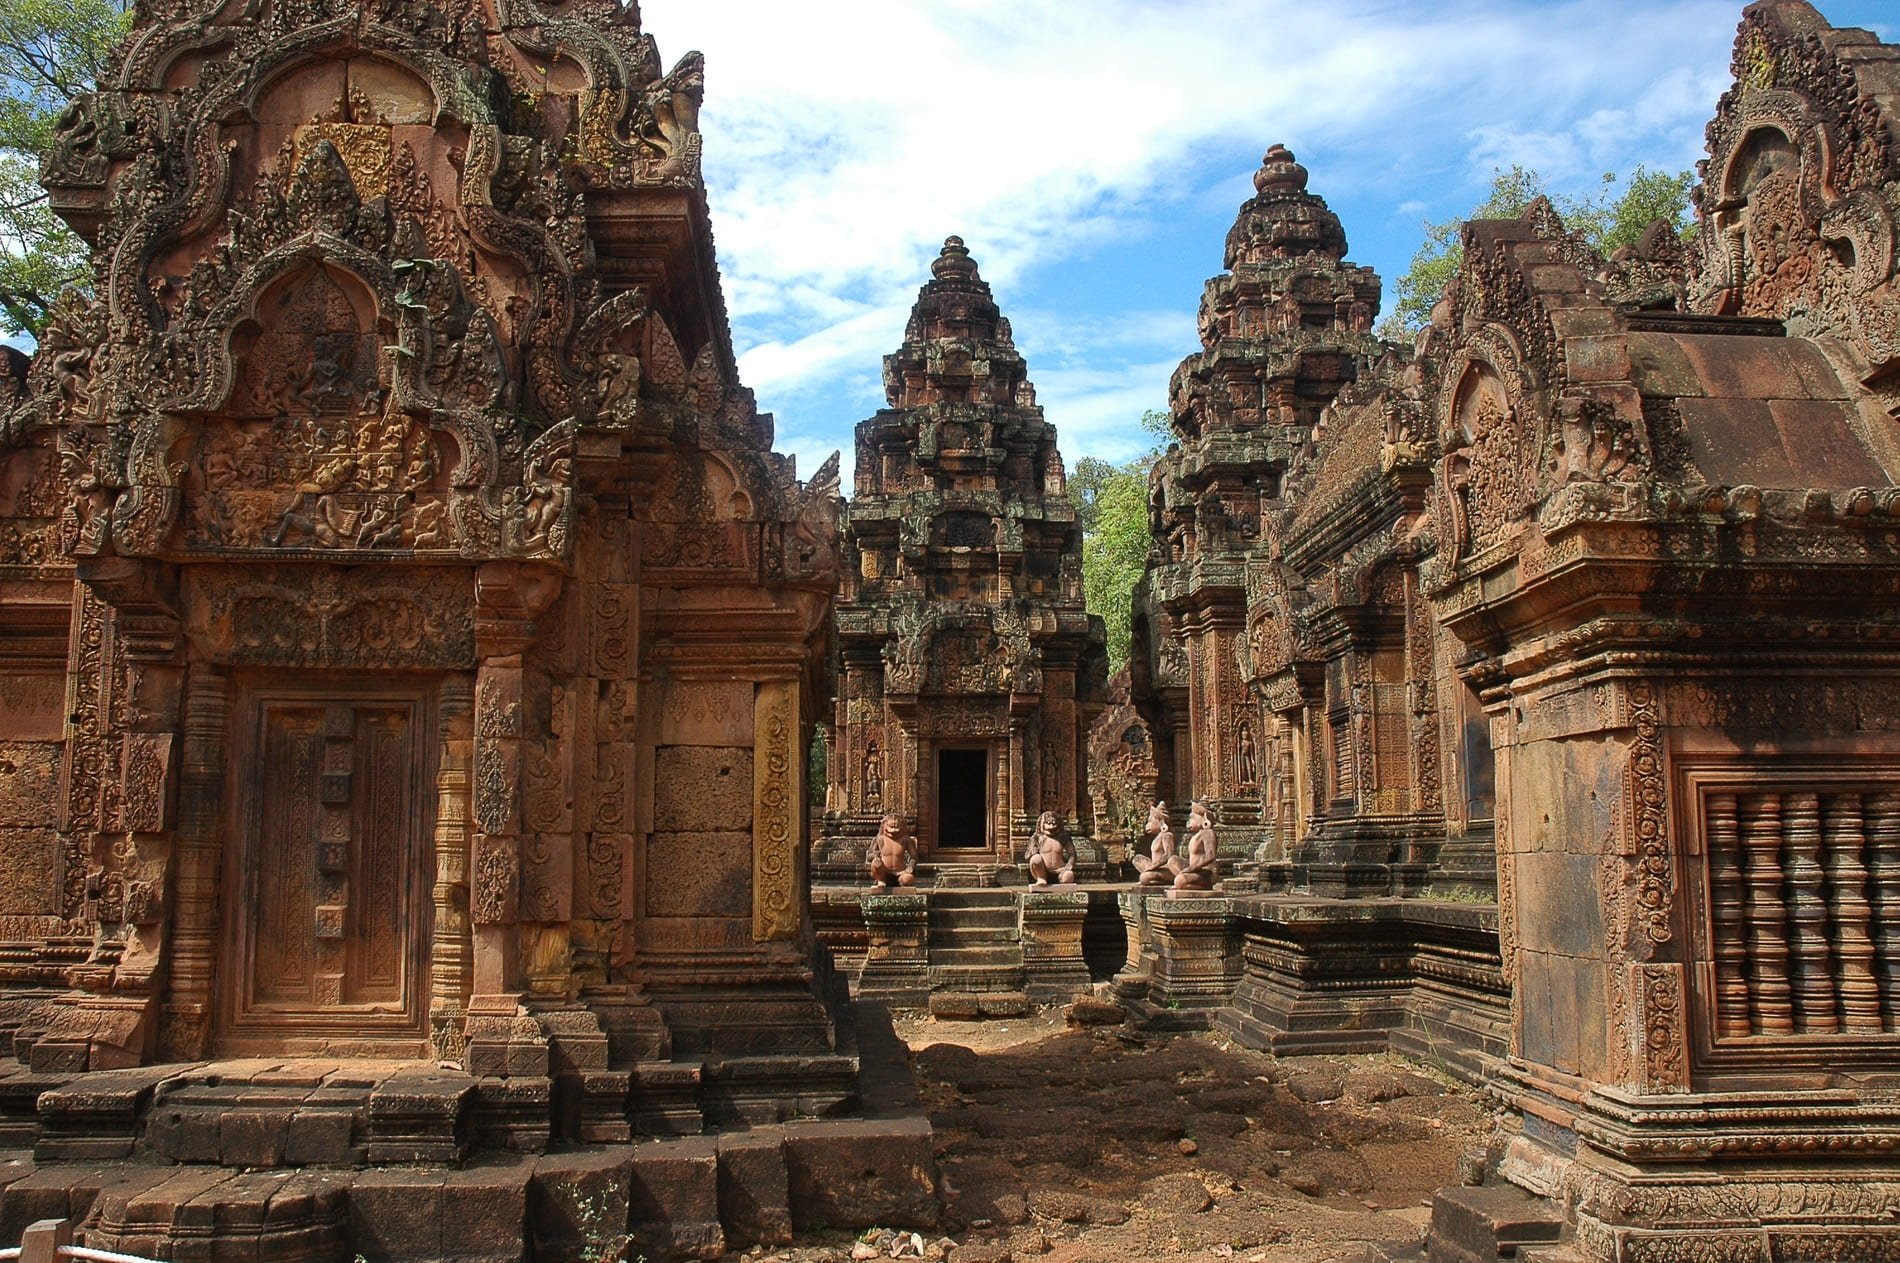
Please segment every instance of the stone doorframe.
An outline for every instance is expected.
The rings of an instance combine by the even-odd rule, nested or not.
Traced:
[[[234,835],[227,769],[233,708],[233,666],[197,658],[189,663],[184,704],[184,742],[176,853],[175,905],[171,930],[171,973],[159,1036],[161,1058],[189,1061],[210,1055],[219,1032],[218,972],[224,956],[220,883],[227,861],[226,841]],[[473,680],[471,672],[421,672],[413,676],[431,698],[436,740],[431,765],[435,802],[425,871],[432,869],[427,950],[420,955],[428,976],[415,978],[415,986],[426,988],[427,1044],[417,1041],[415,1058],[459,1058],[464,1047],[463,1020],[472,986],[472,948],[466,898],[471,837],[470,802]],[[324,677],[312,672],[313,685]]]
[[[986,860],[995,858],[1000,838],[1007,843],[1007,821],[1000,818],[996,806],[997,789],[1002,778],[1002,761],[1008,752],[1003,742],[984,739],[926,739],[926,754],[922,761],[927,769],[927,787],[919,816],[929,831],[923,840],[924,855],[937,860]],[[981,752],[984,758],[982,823],[984,834],[981,844],[972,846],[946,846],[942,840],[942,755],[954,751]]]

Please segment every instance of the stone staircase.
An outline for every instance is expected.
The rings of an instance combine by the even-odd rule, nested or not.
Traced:
[[[929,1008],[934,1017],[965,1019],[1020,1016],[1029,1009],[1017,890],[976,887],[933,890],[929,896],[927,930],[930,989]]]

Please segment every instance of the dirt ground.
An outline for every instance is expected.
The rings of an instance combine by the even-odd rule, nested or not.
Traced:
[[[964,1023],[899,1017],[898,1032],[912,1047],[920,1089],[938,1136],[938,1156],[946,1183],[947,1220],[939,1233],[805,1242],[774,1256],[800,1263],[915,1256],[957,1263],[1128,1261],[1180,1256],[1272,1263],[1362,1263],[1423,1240],[1431,1192],[1456,1181],[1456,1158],[1489,1138],[1492,1121],[1470,1091],[1413,1063],[1385,1055],[1277,1058],[1207,1036],[1140,1033],[1123,1026],[1073,1027],[1055,1009],[1025,1019]]]

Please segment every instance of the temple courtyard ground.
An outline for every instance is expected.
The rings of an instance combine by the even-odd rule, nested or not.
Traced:
[[[935,1234],[812,1235],[788,1249],[752,1253],[802,1263],[917,1256],[960,1263],[1123,1261],[1176,1257],[1227,1259],[1253,1263],[1373,1263],[1423,1240],[1432,1191],[1458,1182],[1459,1157],[1490,1140],[1493,1122],[1475,1093],[1427,1067],[1385,1055],[1275,1058],[1206,1035],[1140,1033],[1123,1025],[1075,1026],[1057,1008],[1020,1020],[967,1023],[898,1017],[898,1032],[912,1048],[920,1091],[932,1118],[948,1194],[947,1223]]]

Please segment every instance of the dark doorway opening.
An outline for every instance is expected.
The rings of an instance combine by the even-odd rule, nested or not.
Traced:
[[[941,848],[987,848],[988,784],[988,752],[980,749],[943,749],[938,752],[936,795],[937,815],[936,845]]]

